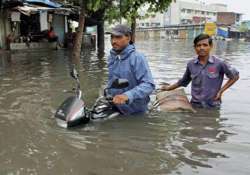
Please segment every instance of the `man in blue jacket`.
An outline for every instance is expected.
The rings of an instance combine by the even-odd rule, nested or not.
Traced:
[[[111,35],[111,43],[113,48],[111,49],[110,54],[108,58],[108,66],[109,72],[108,85],[109,87],[114,80],[118,78],[123,78],[129,80],[129,87],[122,89],[110,89],[109,93],[110,92],[113,97],[113,102],[116,106],[120,113],[127,115],[128,114],[142,113],[146,112],[148,103],[150,100],[149,96],[155,88],[151,72],[146,59],[145,56],[137,52],[134,45],[131,42],[131,30],[127,26],[123,25],[116,25],[110,33]]]

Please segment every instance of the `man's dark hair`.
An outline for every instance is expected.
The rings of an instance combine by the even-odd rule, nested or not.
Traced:
[[[196,46],[199,41],[206,39],[208,39],[208,40],[210,47],[213,43],[212,38],[207,34],[201,34],[197,36],[196,37],[193,42],[194,42],[194,46]]]

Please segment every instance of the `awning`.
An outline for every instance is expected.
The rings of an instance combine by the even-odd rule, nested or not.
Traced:
[[[42,4],[55,8],[63,7],[62,6],[62,4],[52,1],[48,0],[24,0],[28,3],[41,4]]]
[[[30,6],[24,5],[26,6],[18,6],[13,9],[15,9],[19,11],[21,13],[25,15],[30,16],[32,14],[38,13],[40,11],[45,11],[54,10],[54,8],[45,7],[37,6]]]
[[[30,16],[31,14],[35,14],[40,12],[41,11],[52,11],[58,14],[68,15],[73,12],[70,8],[56,8],[46,7],[35,5],[34,5],[28,4],[30,5],[18,6],[14,8],[12,9],[14,9],[25,15]]]

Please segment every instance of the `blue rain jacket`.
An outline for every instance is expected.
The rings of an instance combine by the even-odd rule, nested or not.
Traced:
[[[129,114],[140,113],[146,112],[148,103],[150,100],[149,96],[155,88],[151,72],[148,65],[147,61],[144,55],[136,51],[134,45],[129,44],[121,53],[117,54],[115,50],[111,49],[110,54],[108,58],[108,66],[109,72],[108,87],[110,87],[113,81],[118,78],[123,78],[129,80],[129,87],[122,89],[110,89],[109,92],[111,95],[124,94],[128,96],[129,100],[128,104],[116,105],[120,112],[125,115]]]

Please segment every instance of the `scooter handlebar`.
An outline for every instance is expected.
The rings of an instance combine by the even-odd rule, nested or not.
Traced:
[[[110,103],[114,102],[113,101],[113,97],[111,95],[107,95],[106,98],[106,100]]]
[[[74,91],[72,90],[63,90],[64,93],[74,93]]]
[[[113,103],[113,97],[111,95],[107,95],[106,98],[106,99],[109,103]],[[127,100],[125,104],[129,104],[129,100]]]

